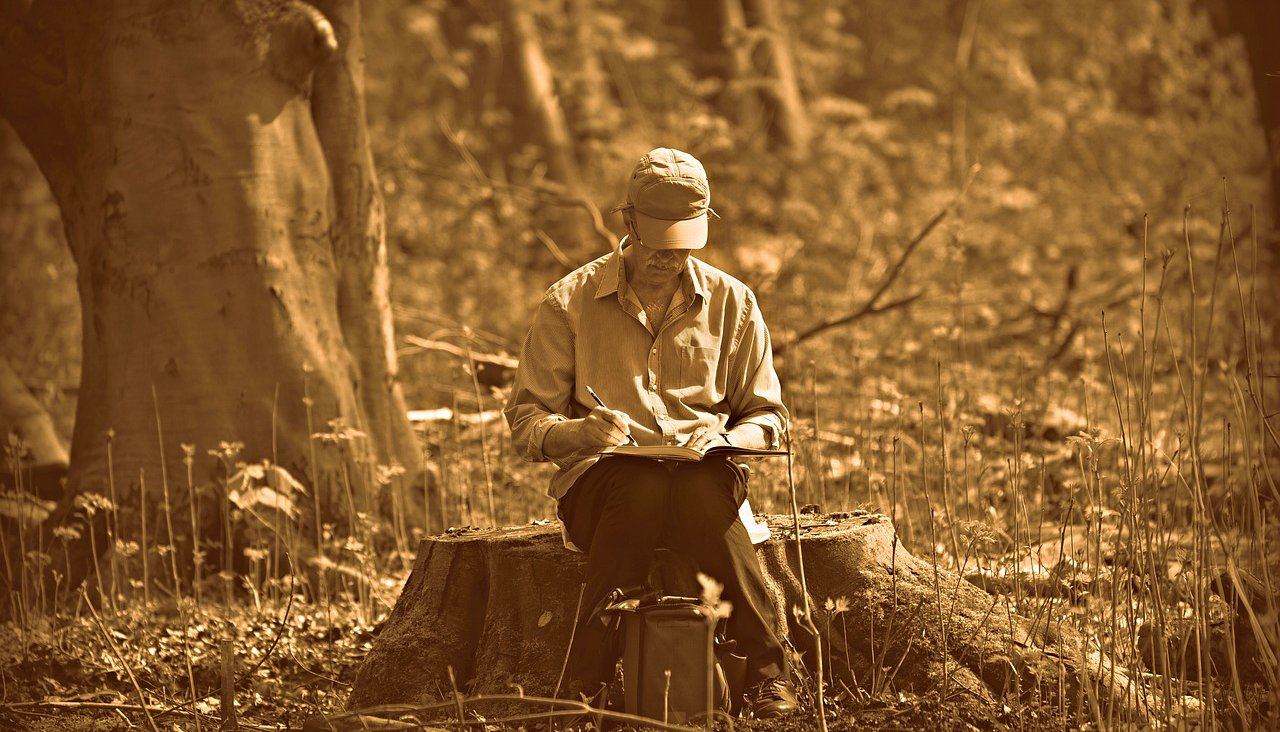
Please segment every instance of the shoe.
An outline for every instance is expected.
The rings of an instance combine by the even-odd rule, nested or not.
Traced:
[[[773,677],[761,681],[753,686],[747,693],[746,708],[752,718],[762,720],[776,719],[795,712],[798,708],[798,700],[790,684],[785,677]]]

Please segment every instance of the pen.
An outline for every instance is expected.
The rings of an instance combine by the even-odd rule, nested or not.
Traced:
[[[602,408],[608,409],[596,392],[588,385],[584,387],[588,393],[597,404]],[[629,444],[634,445],[638,445],[633,436],[628,433],[627,438]]]

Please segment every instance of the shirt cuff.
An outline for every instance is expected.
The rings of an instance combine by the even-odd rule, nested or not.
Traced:
[[[544,442],[547,434],[554,425],[569,420],[565,416],[558,414],[549,414],[536,422],[531,428],[527,446],[529,454],[536,456],[537,461],[552,460],[544,451]]]
[[[741,420],[734,425],[753,424],[759,426],[765,434],[768,449],[780,449],[781,438],[785,428],[778,415],[771,413],[762,413]]]

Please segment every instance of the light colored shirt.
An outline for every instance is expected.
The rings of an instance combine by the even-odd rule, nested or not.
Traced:
[[[585,417],[596,405],[586,388],[592,387],[607,407],[630,416],[630,433],[640,445],[683,444],[701,425],[757,423],[773,447],[778,446],[787,424],[787,411],[781,400],[781,387],[773,365],[770,337],[755,296],[743,282],[691,256],[662,323],[651,323],[627,284],[620,250],[629,245],[625,237],[617,249],[575,270],[547,290],[523,345],[518,371],[505,412],[517,451],[526,461],[553,461],[560,470],[552,477],[547,494],[558,500],[599,457],[590,449],[554,459],[543,451],[546,432],[559,422]]]

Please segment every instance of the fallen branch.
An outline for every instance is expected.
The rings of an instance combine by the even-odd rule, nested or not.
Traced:
[[[447,353],[455,356],[514,370],[520,364],[517,358],[501,354],[493,354],[471,351],[463,347],[439,340],[426,339],[412,335],[405,335],[403,341],[419,350],[429,350]]]
[[[150,708],[146,703],[146,698],[131,668],[110,635],[92,604],[83,585],[79,589],[83,600],[88,608],[95,624],[108,644],[113,654],[119,662],[126,673],[138,697],[141,710],[153,732],[159,732],[157,725],[150,712]]]
[[[633,723],[638,727],[665,730],[672,732],[693,732],[699,728],[671,724],[631,714],[596,708],[582,701],[515,694],[494,694],[469,697],[461,696],[435,703],[421,706],[393,704],[373,706],[330,715],[319,715],[308,720],[304,730],[345,729],[333,725],[348,720],[387,719],[381,715],[425,715],[429,712],[445,710],[460,704],[464,707],[482,702],[526,702],[551,706],[550,710],[536,713],[471,720],[436,720],[433,724],[444,726],[458,725],[471,726],[503,725],[512,722],[520,722],[546,718],[548,716],[563,716],[587,714],[613,720]],[[730,732],[733,730],[733,720],[718,709],[715,714],[724,716]]]
[[[140,712],[146,714],[154,713],[158,716],[165,713],[174,713],[190,717],[197,717],[209,719],[217,719],[212,715],[185,710],[173,711],[160,706],[103,702],[51,700],[12,702],[0,704],[0,708],[17,712],[21,712],[25,709],[34,707],[40,708],[105,710],[117,710],[125,712]]]

